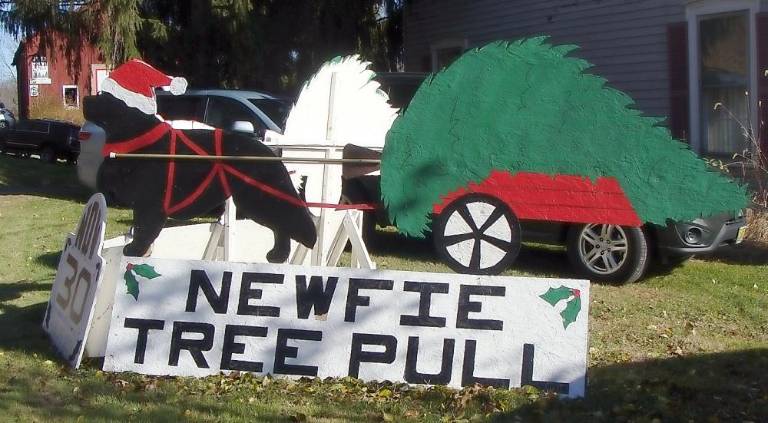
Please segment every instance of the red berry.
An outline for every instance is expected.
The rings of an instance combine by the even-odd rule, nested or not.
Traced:
[[[126,268],[128,271],[133,270],[131,269],[135,266],[133,264],[129,263],[128,263],[126,267]]]
[[[580,290],[578,289],[572,289],[572,293],[576,298],[580,298]]]

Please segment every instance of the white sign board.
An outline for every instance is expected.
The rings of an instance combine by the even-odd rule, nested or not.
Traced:
[[[30,84],[29,87],[29,91],[30,97],[37,97],[39,94],[39,86],[36,84]]]
[[[101,254],[104,237],[107,206],[102,194],[94,194],[86,205],[75,234],[68,235],[60,259],[43,323],[43,328],[48,334],[56,350],[75,368],[79,367],[88,333],[94,307],[97,288],[102,277],[103,261]]]
[[[31,75],[30,84],[51,84],[51,79],[49,75],[48,68],[48,62],[46,57],[42,56],[36,56],[32,58],[31,69]]]
[[[588,281],[463,275],[281,265],[128,258],[121,265],[122,279],[117,282],[104,366],[106,371],[130,371],[144,374],[204,376],[230,371],[244,371],[288,377],[355,377],[365,380],[385,380],[459,387],[478,383],[505,388],[530,384],[571,397],[584,396],[585,387],[589,285]]]

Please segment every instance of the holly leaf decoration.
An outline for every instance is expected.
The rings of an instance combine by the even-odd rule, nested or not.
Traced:
[[[153,267],[147,264],[141,264],[132,266],[132,270],[138,275],[148,279],[153,279],[157,277],[162,276],[155,271]]]
[[[563,300],[568,299],[572,294],[571,288],[561,286],[557,288],[551,288],[545,293],[539,296],[551,305],[554,306],[559,302]]]
[[[132,270],[127,270],[124,274],[124,279],[126,283],[127,293],[133,296],[135,300],[138,300],[139,289],[138,282],[131,271]]]
[[[580,297],[576,296],[571,300],[567,302],[566,307],[560,314],[563,320],[564,328],[566,328],[577,319],[579,313],[581,308],[581,302]]]
[[[567,327],[577,319],[581,309],[581,301],[580,299],[581,293],[579,289],[571,288],[565,286],[561,286],[557,288],[549,288],[548,291],[540,296],[540,297],[552,306],[555,307],[559,302],[568,300],[565,307],[560,314],[563,321],[564,328],[567,329]]]
[[[127,263],[126,270],[124,277],[128,294],[132,295],[136,301],[138,301],[139,289],[138,281],[135,275],[141,276],[142,278],[151,279],[161,276],[161,274],[157,273],[151,265],[145,264],[133,265],[135,264]]]

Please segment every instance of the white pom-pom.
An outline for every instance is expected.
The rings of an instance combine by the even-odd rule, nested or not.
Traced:
[[[172,77],[170,85],[170,92],[174,95],[178,95],[182,94],[186,91],[187,87],[187,82],[185,78],[181,77]]]

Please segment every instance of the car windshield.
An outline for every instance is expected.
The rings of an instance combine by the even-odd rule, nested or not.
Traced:
[[[282,129],[284,129],[288,114],[292,106],[290,102],[286,100],[276,99],[249,99],[249,101],[257,107],[273,121],[277,125]]]

